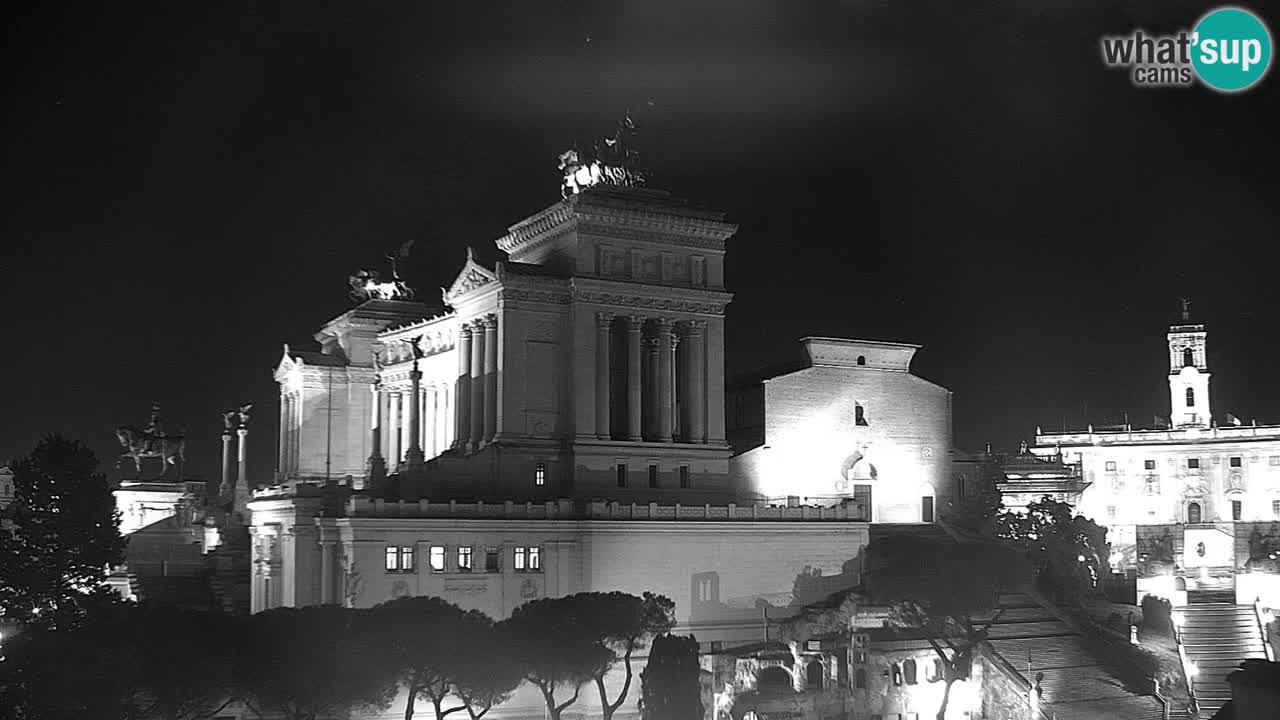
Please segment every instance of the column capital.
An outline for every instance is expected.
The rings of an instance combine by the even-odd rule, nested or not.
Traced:
[[[693,319],[687,321],[686,334],[690,336],[697,336],[704,333],[708,324],[706,320]]]
[[[667,317],[657,317],[654,321],[658,331],[661,334],[668,334],[672,333],[676,323],[675,319]]]
[[[496,329],[498,324],[498,319],[496,314],[487,314],[477,321],[481,325],[486,329]]]
[[[469,323],[461,323],[459,329],[459,333],[460,337],[469,338],[473,332]]]
[[[237,435],[242,438],[246,436],[248,432],[247,427],[243,426],[237,427]]]
[[[596,317],[597,323],[599,327],[606,327],[615,319],[615,314],[610,312],[597,312]]]
[[[625,315],[624,317],[627,323],[628,331],[634,334],[638,334],[642,333],[644,324],[648,317],[641,315]]]

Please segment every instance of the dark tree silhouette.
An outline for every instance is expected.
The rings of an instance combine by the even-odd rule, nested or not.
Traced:
[[[246,631],[247,619],[214,613],[186,612],[170,608],[138,608],[131,615],[127,630],[133,647],[137,672],[132,693],[133,720],[204,720],[217,716],[234,698],[233,673],[235,649],[234,641]]]
[[[603,720],[609,720],[625,701],[633,680],[632,655],[655,636],[666,633],[675,625],[674,602],[668,598],[648,592],[641,597],[619,592],[604,593],[581,593],[564,599],[571,611],[584,627],[588,638],[600,643],[609,653],[607,660],[593,675],[600,699]],[[615,699],[609,700],[605,681],[607,674],[621,662],[625,671],[624,682]]]
[[[560,720],[564,710],[577,701],[583,685],[597,676],[613,661],[613,653],[574,613],[580,602],[574,596],[535,600],[518,607],[504,624],[506,632],[525,679],[537,687],[542,694],[551,720]],[[572,688],[572,695],[562,702],[555,699],[558,691]]]
[[[371,638],[383,654],[381,662],[408,692],[405,720],[414,718],[416,700],[420,697],[431,702],[437,720],[473,707],[471,703],[460,701],[448,709],[443,706],[452,697],[456,697],[455,686],[462,677],[468,688],[478,694],[471,698],[479,703],[474,708],[483,708],[486,696],[496,702],[501,696],[501,683],[489,689],[483,688],[483,678],[477,680],[474,664],[487,636],[493,632],[493,621],[481,612],[468,611],[437,597],[405,597],[383,603],[369,611]]]
[[[998,589],[1012,578],[1010,573],[1015,567],[1013,551],[990,543],[976,542],[963,544],[910,535],[898,535],[875,539],[867,548],[870,565],[867,583],[874,604],[890,606],[892,623],[903,631],[924,635],[940,660],[946,685],[941,706],[936,717],[944,720],[952,686],[955,681],[969,679],[975,650],[986,638],[990,625],[1001,616],[995,602]],[[977,619],[988,617],[985,623]]]
[[[640,708],[642,720],[699,720],[705,715],[701,699],[700,667],[697,641],[691,636],[660,635],[654,638],[649,654],[648,661],[641,673],[641,694]]]
[[[377,660],[382,651],[368,642],[367,611],[347,609],[334,605],[297,608],[279,608],[250,616],[236,662],[236,685],[239,697],[256,713],[281,715],[291,720],[314,720],[319,716],[342,716],[368,709],[382,710],[390,706],[398,688],[396,676],[384,673]]]
[[[38,444],[29,455],[13,464],[14,498],[8,510],[9,532],[0,532],[0,624],[44,625],[50,628],[75,626],[83,617],[85,600],[90,593],[106,593],[105,584],[109,567],[122,564],[125,542],[118,532],[118,514],[105,476],[95,472],[99,463],[90,449],[53,434]]]
[[[468,643],[456,657],[454,675],[454,692],[464,704],[471,720],[479,720],[492,708],[506,701],[523,681],[521,665],[510,650],[510,642],[504,624],[498,623],[477,631],[468,639]]]
[[[1074,601],[1096,590],[1098,578],[1110,569],[1109,556],[1110,547],[1106,540],[1106,529],[1087,518],[1073,514],[1072,506],[1045,496],[1041,501],[1029,503],[1026,513],[1003,511],[996,520],[996,537],[1021,549],[1036,567],[1041,584],[1061,600]]]

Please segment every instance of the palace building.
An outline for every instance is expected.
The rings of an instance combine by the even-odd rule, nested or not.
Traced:
[[[1170,419],[1169,426],[1142,430],[1127,425],[1117,429],[1051,433],[1037,432],[1032,453],[1043,459],[1061,461],[1052,467],[1061,486],[1071,486],[1078,498],[1077,511],[1107,527],[1115,564],[1122,569],[1138,566],[1139,574],[1146,574],[1148,563],[1168,565],[1179,575],[1231,581],[1238,570],[1249,567],[1280,519],[1280,426],[1246,425],[1226,414],[1227,422],[1219,425],[1211,411],[1210,372],[1206,358],[1206,326],[1192,321],[1184,305],[1181,321],[1171,326],[1167,336],[1169,365]]]
[[[506,258],[487,268],[469,250],[459,274],[434,308],[393,291],[358,294],[358,305],[321,327],[314,352],[286,347],[274,372],[280,389],[278,466],[274,483],[255,492],[251,503],[254,610],[328,603],[364,608],[404,595],[433,595],[501,619],[527,600],[586,591],[658,592],[675,600],[679,630],[718,650],[768,640],[760,608],[792,606],[798,576],[831,591],[857,586],[871,522],[933,522],[952,502],[951,392],[909,372],[916,345],[807,337],[801,366],[726,386],[724,253],[736,228],[717,213],[656,190],[598,185],[574,194],[513,226],[496,243]]]

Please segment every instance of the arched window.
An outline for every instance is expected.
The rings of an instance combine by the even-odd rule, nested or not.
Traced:
[[[903,664],[903,675],[906,684],[911,685],[917,684],[917,666],[914,659],[907,659]]]
[[[899,687],[902,683],[902,675],[901,666],[896,663],[891,663],[890,667],[892,684]]]
[[[823,685],[823,664],[819,661],[813,661],[808,664],[806,668],[806,685],[808,690],[821,689]]]
[[[1193,388],[1188,387],[1185,392],[1186,404],[1187,407],[1194,407],[1195,403],[1195,393]]]
[[[865,668],[858,668],[855,673],[855,689],[865,689],[867,686],[867,674]]]
[[[764,693],[785,693],[793,690],[791,675],[785,668],[774,666],[761,670],[757,678],[757,691]]]
[[[1187,522],[1190,524],[1197,524],[1201,522],[1202,518],[1202,510],[1200,504],[1195,502],[1187,504]]]
[[[855,425],[860,426],[867,426],[868,424],[865,417],[865,413],[864,408],[859,404],[855,404]]]
[[[934,658],[934,681],[945,681],[945,671],[942,660],[939,658]]]
[[[1193,352],[1191,348],[1187,348],[1183,350],[1183,367],[1195,365]]]
[[[859,355],[856,360],[856,366],[866,366],[866,360],[865,356]]]

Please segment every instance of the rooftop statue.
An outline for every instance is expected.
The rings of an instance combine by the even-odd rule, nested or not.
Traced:
[[[563,172],[562,196],[566,198],[594,185],[601,184],[629,187],[642,186],[645,181],[644,175],[633,167],[637,154],[631,147],[636,128],[629,113],[620,121],[613,137],[603,139],[604,145],[603,150],[598,142],[594,143],[594,160],[585,163],[575,145],[559,155],[559,170]]]
[[[400,246],[398,252],[388,252],[385,257],[390,261],[391,280],[383,282],[377,270],[362,269],[349,277],[350,297],[357,302],[361,302],[373,299],[394,300],[411,300],[416,293],[403,281],[398,271],[399,263],[407,259],[414,241],[410,240]]]
[[[125,450],[117,461],[117,468],[127,458],[131,458],[135,465],[135,471],[141,474],[141,458],[157,457],[162,460],[163,472],[167,472],[168,467],[185,460],[185,439],[183,435],[170,436],[165,433],[161,422],[158,403],[153,403],[150,421],[144,430],[131,425],[116,427],[116,435],[121,445]]]
[[[252,404],[246,404],[235,410],[228,411],[223,413],[224,423],[225,430],[229,432],[235,430],[247,427],[250,418],[249,411],[253,408]]]

